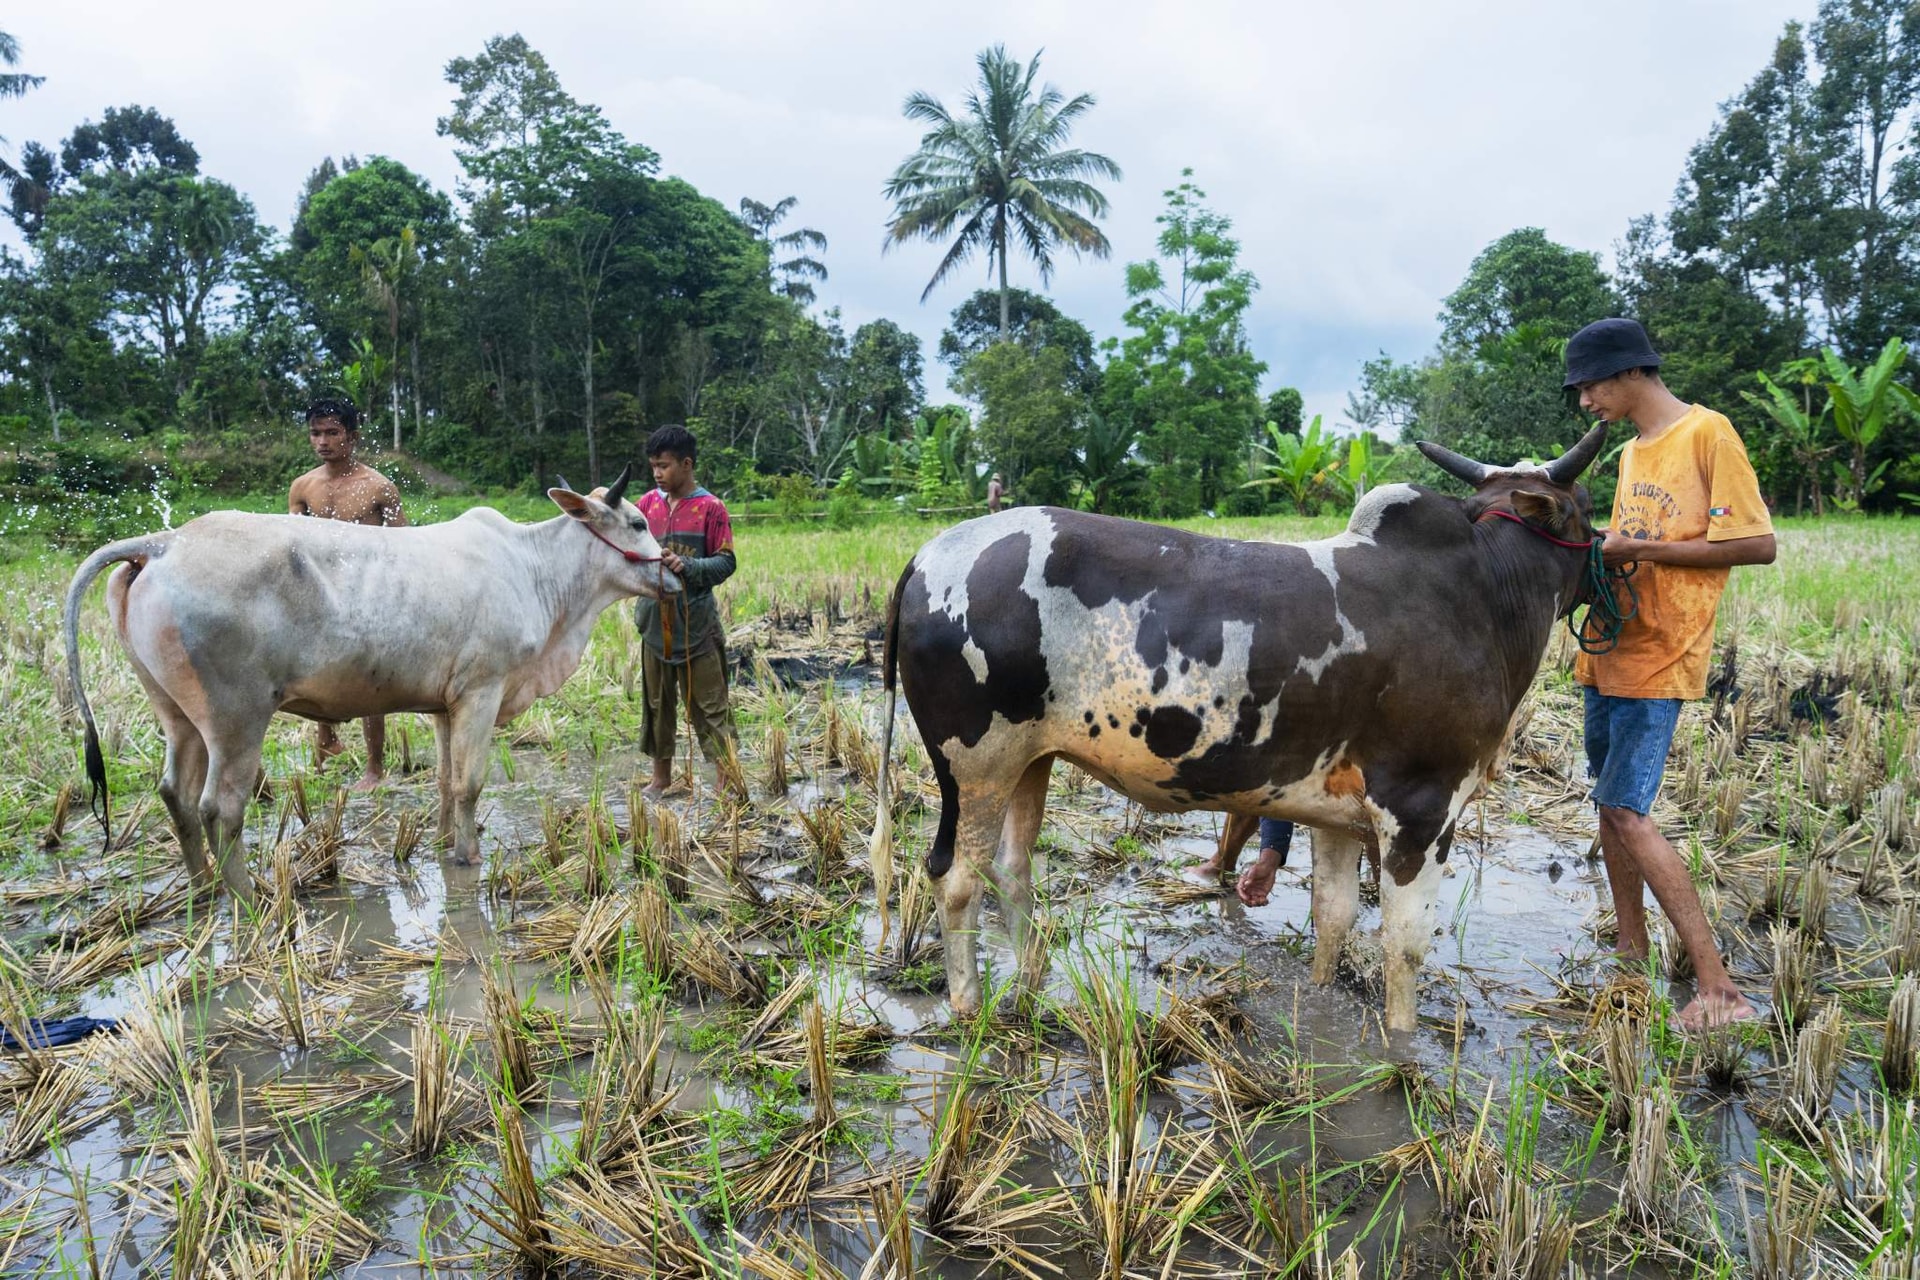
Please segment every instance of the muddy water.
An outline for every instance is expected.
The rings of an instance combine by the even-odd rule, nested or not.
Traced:
[[[1412,1036],[1385,1035],[1377,993],[1352,980],[1321,989],[1308,982],[1308,836],[1303,832],[1265,907],[1244,907],[1230,893],[1178,906],[1160,905],[1146,889],[1211,854],[1220,819],[1208,814],[1146,820],[1097,788],[1067,788],[1059,775],[1049,807],[1052,869],[1042,888],[1072,940],[1049,969],[1048,994],[1064,1004],[1074,1000],[1069,968],[1092,957],[1120,957],[1144,1006],[1183,973],[1238,966],[1252,981],[1240,999],[1251,1042],[1291,1042],[1306,1059],[1358,1075],[1371,1065],[1409,1062],[1468,1102],[1537,1053],[1535,1006],[1555,999],[1562,980],[1593,985],[1606,971],[1591,931],[1605,888],[1578,832],[1559,835],[1493,822],[1482,843],[1470,812],[1443,888],[1439,928],[1424,973],[1420,1008],[1430,1021]],[[216,1118],[256,1144],[271,1137],[271,1119],[244,1098],[266,1083],[367,1077],[367,1095],[290,1127],[308,1157],[349,1170],[363,1148],[380,1184],[361,1212],[386,1243],[344,1274],[424,1275],[471,1264],[473,1250],[491,1237],[473,1211],[490,1197],[484,1172],[454,1161],[409,1162],[383,1154],[407,1116],[410,1017],[424,1009],[479,1022],[487,967],[512,950],[506,929],[545,903],[518,904],[495,895],[480,870],[456,867],[423,849],[410,871],[394,870],[378,811],[430,804],[430,775],[415,774],[374,801],[355,798],[348,810],[347,876],[304,897],[309,934],[342,939],[352,955],[373,956],[379,943],[419,955],[422,962],[354,1000],[343,1031],[302,1050],[255,1035],[227,1042],[213,1076],[228,1083]],[[157,1158],[147,1143],[161,1116],[119,1114],[72,1138],[59,1152],[5,1169],[9,1182],[71,1198],[82,1187],[106,1274],[155,1274],[164,1267],[167,1214],[129,1200]],[[861,1070],[901,1079],[900,1097],[842,1104],[864,1117],[870,1164],[913,1167],[927,1154],[931,1117],[964,1049],[939,996],[902,992],[842,965],[831,982],[899,1037],[886,1056]],[[644,762],[623,752],[557,762],[530,746],[502,755],[483,801],[485,861],[506,865],[541,844],[541,806],[577,804],[598,791],[623,827],[626,781]],[[1258,1139],[1333,1163],[1366,1161],[1417,1136],[1400,1088],[1361,1091],[1307,1123],[1269,1126]],[[1097,1084],[1079,1047],[1044,1042],[1017,1063],[990,1049],[986,1063],[1036,1087],[1043,1106],[1064,1117],[1084,1114]],[[754,1085],[721,1078],[685,1043],[713,1008],[693,1001],[677,1009],[682,1029],[661,1065],[680,1086],[679,1110],[752,1109]],[[559,1168],[581,1122],[562,1067],[526,1126],[538,1168]],[[1404,1217],[1403,1257],[1449,1258],[1431,1192],[1416,1178],[1395,1191],[1391,1209]],[[588,1023],[597,1016],[584,989],[555,984],[552,964],[511,963],[518,990],[537,1006]],[[1694,1119],[1729,1167],[1751,1156],[1755,1127],[1738,1099],[1702,1109]],[[1196,1071],[1154,1095],[1144,1133],[1210,1126]],[[873,1252],[867,1229],[821,1214],[804,1229],[829,1262],[855,1275]],[[177,954],[99,985],[80,999],[78,1011],[106,1017],[127,1012],[138,989],[182,965]],[[70,1233],[25,1242],[26,1271],[88,1270],[88,1253]],[[1043,1186],[1079,1181],[1073,1154],[1038,1141],[1016,1175]],[[258,982],[237,981],[214,994],[206,1018],[217,1029],[259,1002]],[[1571,1152],[1589,1136],[1579,1117],[1549,1116],[1542,1147]],[[1013,972],[1013,958],[990,910],[982,951],[997,978]],[[788,803],[798,809],[839,793],[839,779],[797,780]],[[935,1275],[976,1275],[980,1265],[927,1245],[926,1265]],[[1330,1235],[1332,1255],[1356,1237],[1375,1205],[1365,1200]],[[1141,850],[1129,859],[1102,855],[1126,830]],[[773,1224],[745,1211],[733,1226],[749,1239]],[[1069,1275],[1092,1274],[1092,1260],[1064,1254],[1054,1259]],[[793,868],[761,865],[761,878],[775,889]],[[858,925],[869,949],[879,940],[871,913]],[[1666,1275],[1651,1262],[1612,1274]],[[1182,1258],[1204,1267],[1209,1253],[1198,1246]],[[1370,906],[1358,922],[1361,935],[1378,922]],[[1378,1261],[1379,1234],[1361,1252]]]

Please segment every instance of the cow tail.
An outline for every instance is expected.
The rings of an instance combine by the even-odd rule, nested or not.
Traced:
[[[77,635],[78,617],[86,592],[96,577],[109,566],[124,562],[143,563],[165,550],[166,535],[150,535],[111,543],[89,555],[76,572],[67,593],[63,621],[63,634],[69,679],[77,709],[84,725],[83,761],[90,790],[88,807],[101,823],[109,847],[111,834],[107,778],[95,720],[85,693]]]
[[[893,887],[894,861],[893,818],[890,791],[892,736],[896,705],[898,627],[900,605],[906,582],[913,569],[910,563],[889,596],[884,625],[882,672],[885,701],[877,778],[877,811],[869,851],[880,924],[880,947],[884,949],[890,930],[890,899]]]

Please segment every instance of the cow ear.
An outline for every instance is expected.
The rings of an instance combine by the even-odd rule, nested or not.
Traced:
[[[548,490],[548,495],[567,515],[584,522],[591,522],[595,520],[599,511],[605,511],[605,506],[588,496],[579,494],[564,488],[553,488]]]
[[[1570,513],[1567,509],[1565,499],[1550,493],[1526,489],[1514,489],[1509,496],[1515,513],[1528,522],[1556,533],[1563,532],[1568,524]]]

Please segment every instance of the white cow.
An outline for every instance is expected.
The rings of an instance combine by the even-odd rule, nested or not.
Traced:
[[[70,676],[83,722],[88,776],[105,815],[105,779],[95,723],[83,689],[76,632],[77,615],[90,582],[111,564],[107,604],[120,640],[161,722],[167,745],[161,792],[195,883],[211,882],[207,845],[230,892],[245,901],[254,893],[243,850],[243,821],[269,722],[278,710],[329,723],[410,710],[432,715],[439,744],[439,827],[463,865],[478,858],[476,804],[488,768],[491,731],[562,685],[576,669],[598,616],[624,597],[677,594],[682,583],[659,563],[660,549],[635,506],[624,500],[626,470],[603,497],[554,488],[548,494],[566,515],[523,527],[484,507],[439,525],[389,529],[291,516],[223,512],[205,515],[175,530],[115,542],[96,551],[78,568],[68,592],[63,629]]]

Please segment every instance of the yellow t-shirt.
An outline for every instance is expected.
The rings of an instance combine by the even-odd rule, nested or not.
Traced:
[[[1621,458],[1610,527],[1631,538],[1655,541],[1729,540],[1769,534],[1773,527],[1743,442],[1725,416],[1694,404],[1684,416],[1650,442],[1628,441]],[[1616,647],[1606,654],[1578,656],[1575,679],[1609,696],[1694,699],[1705,696],[1717,606],[1730,570],[1640,562],[1631,580],[1639,599],[1637,615],[1625,624]]]

